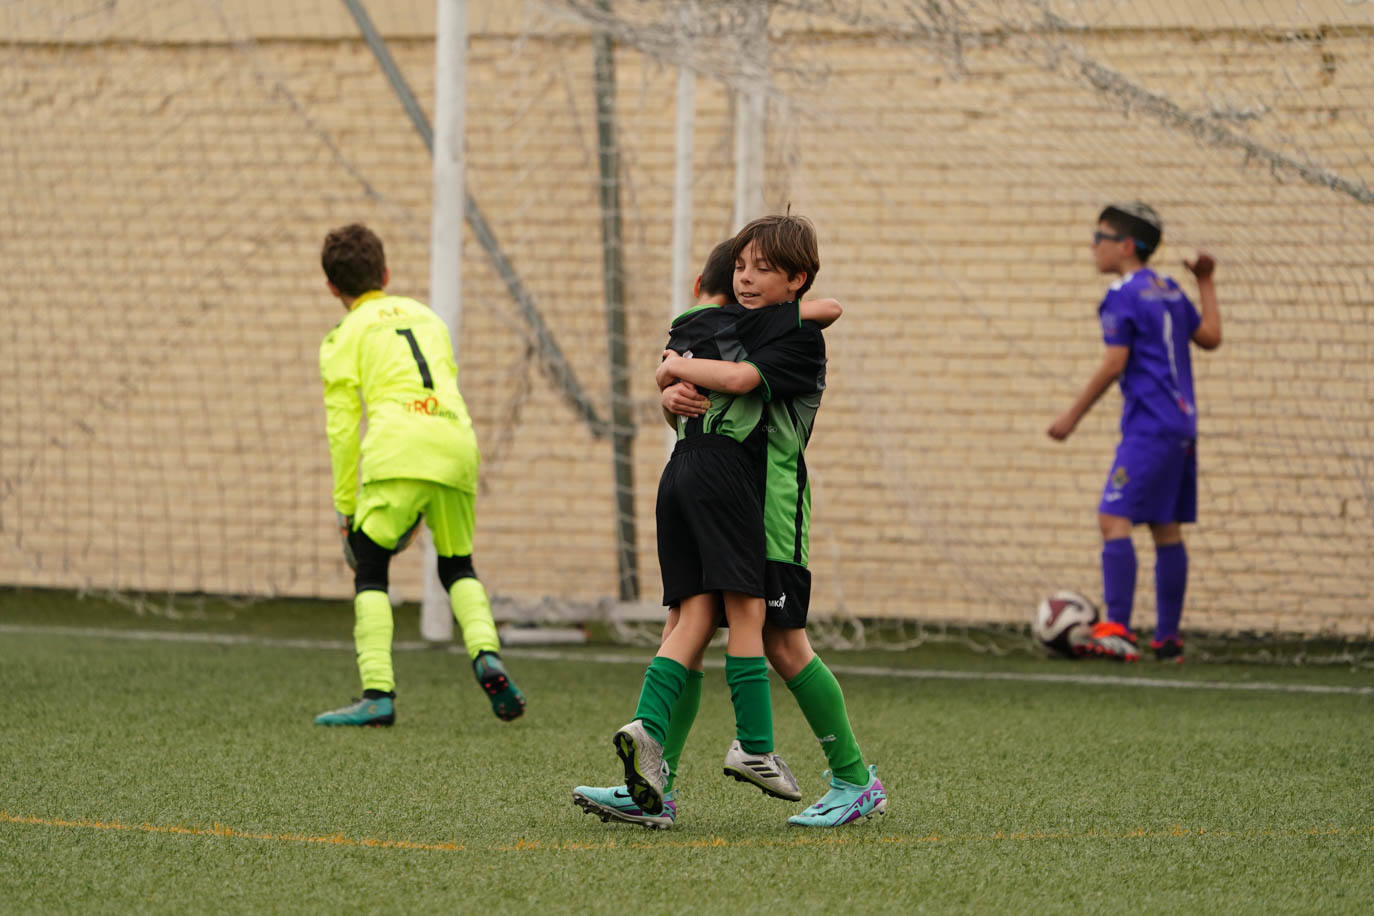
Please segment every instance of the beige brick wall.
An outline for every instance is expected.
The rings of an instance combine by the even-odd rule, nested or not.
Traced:
[[[1374,88],[1366,32],[1336,31],[1318,41],[1285,39],[1268,29],[1200,28],[1235,21],[1235,4],[1202,5],[1214,14],[1192,30],[1146,17],[1081,37],[1052,65],[1048,37],[972,42],[959,59],[833,29],[775,35],[795,73],[779,69],[768,151],[768,204],[809,214],[820,228],[823,265],[815,292],[840,297],[849,310],[830,334],[830,387],[814,438],[816,612],[986,620],[1023,619],[1039,593],[1062,586],[1097,592],[1095,503],[1113,446],[1120,397],[1110,392],[1066,445],[1049,442],[1043,431],[1085,381],[1100,353],[1093,310],[1106,282],[1092,271],[1085,241],[1105,199],[1143,196],[1164,213],[1169,235],[1157,261],[1171,273],[1196,244],[1218,253],[1227,344],[1195,358],[1202,415],[1201,523],[1191,532],[1190,620],[1201,627],[1372,629],[1374,408],[1370,206],[1185,135],[1092,90],[1079,75],[1078,58],[1104,63],[1191,113],[1262,111],[1261,117],[1219,120],[1236,135],[1369,184]],[[12,4],[0,18],[0,186],[0,302],[0,582],[118,589],[345,596],[349,582],[334,539],[315,352],[340,310],[323,292],[317,245],[328,227],[361,218],[386,238],[395,291],[424,298],[428,281],[429,157],[340,4],[223,5],[231,33],[175,4],[122,5],[103,22],[64,16],[61,5]],[[579,29],[530,7],[474,2],[468,97],[469,186],[599,411],[609,411],[590,42]],[[465,247],[461,379],[485,452],[476,563],[492,592],[524,600],[594,601],[617,594],[610,446],[579,423],[532,356],[530,331],[470,234]],[[652,501],[665,450],[651,379],[667,317],[676,70],[627,48],[617,55],[633,388],[639,421],[635,460],[639,571],[645,597],[657,596]],[[700,257],[732,228],[732,107],[724,87],[706,78],[698,86],[694,252]],[[423,104],[432,99],[432,3],[396,3],[372,11]],[[1142,533],[1139,620],[1152,618],[1149,538]],[[396,570],[403,592],[418,593],[418,551]]]

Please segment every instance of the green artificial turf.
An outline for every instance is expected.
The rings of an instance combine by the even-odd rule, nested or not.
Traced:
[[[807,802],[788,805],[725,778],[719,764],[734,730],[722,672],[709,670],[702,707],[679,777],[680,819],[669,832],[601,822],[570,804],[573,784],[614,784],[620,772],[609,737],[633,712],[647,651],[612,646],[508,650],[509,667],[530,700],[527,716],[509,725],[494,718],[461,653],[434,649],[396,653],[398,725],[390,729],[324,729],[310,719],[357,693],[347,608],[321,601],[175,620],[43,595],[0,603],[0,911],[448,912],[1366,912],[1374,895],[1374,676],[1366,670],[1054,663],[1028,657],[998,659],[945,648],[897,653],[825,653],[835,669],[886,669],[888,673],[840,674],[865,758],[876,764],[892,799],[887,817],[835,831],[788,829],[784,819],[821,793],[824,759],[785,687],[773,682],[777,745],[802,783]],[[1171,687],[1094,680],[1100,676],[1220,685]],[[203,641],[211,632],[257,636],[258,643]],[[399,615],[397,639],[414,639],[412,615]],[[131,639],[172,630],[190,640]],[[1291,693],[1309,683],[1346,692]],[[1084,675],[1084,682],[1046,681],[1043,676]]]

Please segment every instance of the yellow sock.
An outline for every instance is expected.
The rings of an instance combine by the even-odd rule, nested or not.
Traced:
[[[456,581],[449,590],[451,604],[455,619],[459,626],[469,657],[473,659],[482,651],[499,652],[500,644],[495,623],[491,613],[488,597],[480,581],[469,576]]]
[[[391,654],[393,631],[392,609],[385,591],[366,590],[355,594],[355,624],[354,635],[359,669],[364,690],[373,689],[383,691],[394,690],[394,677]]]

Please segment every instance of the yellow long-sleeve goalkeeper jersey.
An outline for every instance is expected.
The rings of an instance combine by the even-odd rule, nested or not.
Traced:
[[[412,299],[371,291],[358,297],[347,315],[325,338],[320,347],[320,368],[323,381],[327,431],[334,476],[333,500],[337,512],[351,516],[356,510],[360,460],[362,482],[399,478],[429,480],[475,493],[480,456],[469,415],[457,385],[457,368],[447,327],[429,307]],[[367,429],[360,443],[359,432],[364,402],[367,410]]]

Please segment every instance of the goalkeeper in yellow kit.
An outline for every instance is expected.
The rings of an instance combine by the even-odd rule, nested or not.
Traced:
[[[314,718],[319,725],[381,726],[394,724],[394,678],[391,655],[393,619],[387,590],[390,558],[408,544],[423,518],[433,536],[438,569],[478,680],[499,719],[512,720],[522,715],[526,701],[505,670],[487,595],[473,568],[474,505],[480,456],[470,417],[457,385],[457,369],[448,328],[430,308],[418,301],[384,293],[389,277],[382,241],[367,227],[353,223],[327,234],[320,257],[330,293],[340,300],[348,314],[323,340],[319,355],[334,481],[333,498],[348,561],[355,571],[355,641],[363,691],[362,699]],[[368,427],[360,443],[360,420],[365,403]]]

